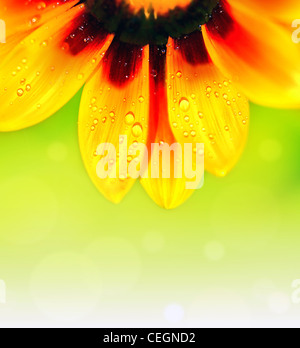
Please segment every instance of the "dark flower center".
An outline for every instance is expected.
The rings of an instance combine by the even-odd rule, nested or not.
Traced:
[[[152,44],[159,45],[166,45],[169,37],[176,38],[189,34],[197,30],[201,30],[201,25],[206,24],[210,19],[213,11],[217,6],[220,0],[83,0],[88,10],[103,26],[108,32],[116,34],[120,41],[133,44],[140,45]]]

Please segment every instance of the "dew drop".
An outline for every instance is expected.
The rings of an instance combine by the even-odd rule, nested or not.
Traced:
[[[186,112],[188,111],[190,107],[190,103],[187,98],[182,98],[179,103],[179,105],[182,111]]]
[[[17,91],[17,95],[20,97],[22,97],[24,93],[24,90],[21,88],[20,87]]]
[[[179,70],[176,74],[177,77],[180,78],[182,77],[182,72],[180,71]]]
[[[125,123],[128,125],[132,125],[134,123],[135,119],[135,117],[133,113],[131,112],[130,112],[126,114],[125,119]]]
[[[156,70],[152,69],[151,74],[150,72],[151,77],[156,78],[158,74]]]
[[[61,50],[66,51],[70,50],[69,49],[69,44],[65,42],[65,44],[64,42],[61,46]]]
[[[38,3],[36,8],[38,9],[36,10],[42,10],[46,8],[46,6],[45,2],[40,2]]]
[[[134,137],[138,137],[142,135],[143,129],[141,125],[142,124],[136,123],[135,123],[132,128],[132,134]]]

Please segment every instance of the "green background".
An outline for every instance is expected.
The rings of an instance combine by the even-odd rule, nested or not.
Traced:
[[[56,325],[81,326],[181,326],[299,325],[300,304],[292,302],[292,282],[300,277],[300,213],[300,126],[299,111],[275,110],[251,105],[250,136],[243,156],[233,171],[223,179],[206,174],[204,187],[198,191],[182,206],[172,211],[166,211],[154,204],[138,182],[120,205],[115,205],[105,200],[92,184],[82,164],[77,140],[77,119],[80,97],[80,93],[62,109],[48,120],[32,128],[17,132],[0,134],[0,278],[6,283],[6,304],[0,304],[0,325]]]

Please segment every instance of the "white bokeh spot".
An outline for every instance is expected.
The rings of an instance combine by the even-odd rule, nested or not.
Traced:
[[[108,296],[114,296],[125,293],[133,289],[139,279],[141,272],[141,260],[136,248],[128,241],[126,239],[114,237],[104,237],[96,240],[85,249],[85,253],[93,260],[97,267],[97,275],[102,282],[104,294]]]
[[[181,305],[177,304],[169,304],[164,310],[164,316],[167,321],[173,323],[177,323],[183,320],[184,318],[185,313],[184,309]]]
[[[100,299],[101,291],[101,284],[97,276],[97,269],[95,265],[87,256],[75,253],[61,252],[62,253],[53,254],[43,259],[33,272],[30,287],[32,298],[35,304],[42,313],[53,319],[61,321],[76,321],[87,315],[94,310]]]

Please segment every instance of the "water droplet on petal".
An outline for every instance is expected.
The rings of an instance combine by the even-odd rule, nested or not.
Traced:
[[[182,72],[180,71],[179,70],[176,74],[177,77],[180,78],[182,77]]]
[[[142,124],[136,123],[135,123],[132,128],[132,134],[134,137],[138,137],[142,135],[143,129],[141,125]]]
[[[25,91],[21,88],[20,87],[17,91],[17,95],[20,97],[23,96],[24,92]]]
[[[132,125],[134,123],[135,119],[135,117],[133,113],[131,112],[130,112],[126,114],[125,119],[125,123],[128,125]]]
[[[190,107],[190,103],[187,98],[182,98],[179,103],[179,105],[182,111],[186,112],[188,111]]]

